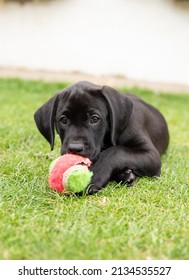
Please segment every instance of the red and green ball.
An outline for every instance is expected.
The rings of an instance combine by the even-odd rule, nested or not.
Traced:
[[[89,159],[78,155],[70,154],[66,154],[64,155],[59,157],[55,160],[52,163],[50,167],[49,178],[49,183],[50,187],[60,193],[63,192],[67,192],[78,193],[83,191],[89,184],[94,173],[89,170],[89,168],[92,163]]]

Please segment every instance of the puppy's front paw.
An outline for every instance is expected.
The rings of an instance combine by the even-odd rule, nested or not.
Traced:
[[[96,193],[102,189],[103,188],[100,188],[97,186],[93,184],[92,184],[88,186],[86,190],[86,194],[88,195],[92,195]]]

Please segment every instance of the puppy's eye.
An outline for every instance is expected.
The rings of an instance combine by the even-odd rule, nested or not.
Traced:
[[[90,123],[93,124],[94,124],[98,123],[100,119],[99,116],[95,115],[92,115],[90,119]]]
[[[68,120],[68,118],[64,115],[60,117],[59,121],[63,124],[67,124]]]

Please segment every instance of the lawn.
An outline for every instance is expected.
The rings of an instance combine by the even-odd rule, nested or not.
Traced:
[[[189,117],[189,95],[179,94],[163,94],[136,88],[131,90],[152,104],[159,108],[166,118],[169,126],[171,139],[168,151],[162,158],[162,176],[158,179],[141,178],[130,188],[111,182],[104,190],[93,196],[81,197],[59,195],[49,188],[47,180],[49,166],[53,158],[58,157],[60,148],[58,136],[56,137],[55,150],[51,153],[49,145],[39,133],[33,120],[33,112],[58,90],[66,86],[66,83],[49,83],[29,81],[24,81],[16,79],[0,79],[0,174],[0,259],[123,259],[189,259]]]

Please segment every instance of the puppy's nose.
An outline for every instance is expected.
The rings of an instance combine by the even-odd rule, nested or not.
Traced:
[[[68,144],[68,151],[72,153],[77,153],[75,154],[82,152],[84,149],[84,144],[78,143],[72,143]]]

